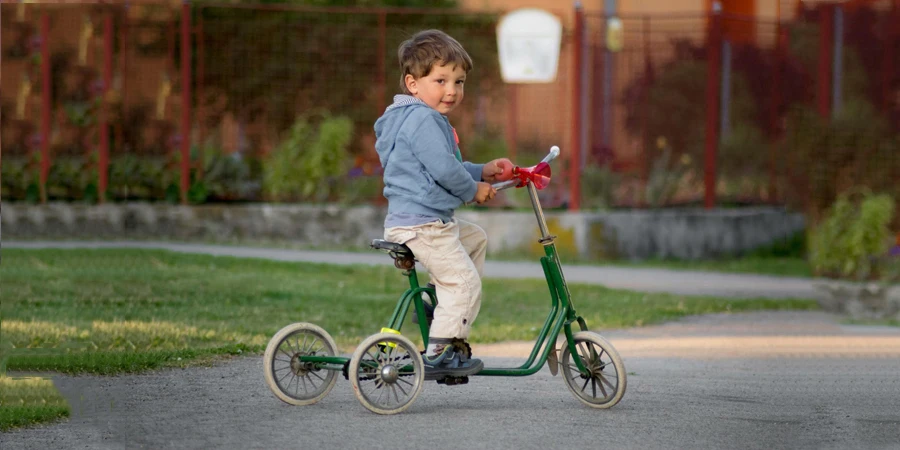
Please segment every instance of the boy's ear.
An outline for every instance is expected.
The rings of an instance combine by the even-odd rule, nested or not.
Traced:
[[[405,84],[408,91],[413,95],[417,94],[417,81],[413,75],[407,74],[404,79]]]

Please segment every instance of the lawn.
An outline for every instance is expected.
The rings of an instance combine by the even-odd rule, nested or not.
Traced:
[[[6,249],[0,269],[3,297],[0,307],[0,366],[13,371],[53,371],[67,373],[113,374],[196,363],[231,354],[262,351],[270,337],[284,325],[300,321],[316,323],[330,332],[344,352],[352,350],[362,339],[385,326],[399,296],[405,288],[405,279],[391,266],[337,266],[183,254],[158,250],[34,250]],[[815,309],[813,300],[732,299],[639,293],[586,285],[570,285],[574,301],[590,327],[596,330],[644,325],[696,314],[767,309]],[[484,282],[484,302],[470,340],[480,342],[534,339],[545,318],[550,298],[543,280],[514,281],[489,279]],[[50,409],[47,414],[58,417],[60,410]]]
[[[14,427],[23,426],[47,421],[68,416],[70,411],[65,399],[58,393],[51,380],[39,377],[14,377],[0,376],[0,431],[5,431]]]

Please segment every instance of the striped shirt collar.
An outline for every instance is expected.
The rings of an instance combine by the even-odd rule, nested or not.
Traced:
[[[386,108],[385,112],[389,111],[395,108],[407,106],[411,104],[417,103],[426,104],[423,101],[413,96],[404,94],[398,94],[393,97],[394,102]]]

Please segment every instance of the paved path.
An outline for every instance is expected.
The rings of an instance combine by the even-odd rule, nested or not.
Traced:
[[[628,389],[621,403],[609,410],[587,409],[570,394],[559,376],[553,377],[546,367],[535,375],[519,378],[473,377],[468,385],[450,387],[427,383],[417,401],[403,415],[379,416],[366,411],[356,400],[349,383],[341,378],[330,395],[315,405],[294,408],[277,400],[264,384],[261,356],[238,358],[210,367],[159,371],[119,377],[55,376],[56,385],[74,408],[72,418],[65,422],[0,434],[0,449],[88,448],[93,449],[247,449],[252,448],[453,449],[900,449],[900,328],[845,326],[836,317],[820,312],[761,312],[694,317],[663,325],[604,333],[621,353],[628,373]],[[490,356],[504,349],[500,346],[475,346],[489,366],[515,366],[524,358]],[[505,350],[515,357],[514,344]]]
[[[601,284],[607,287],[652,292],[668,292],[686,295],[708,295],[738,297],[806,298],[814,298],[816,294],[810,279],[746,274],[734,274],[643,268],[628,268],[604,266],[573,265],[564,263],[564,273],[567,281],[573,283]],[[285,261],[322,262],[337,264],[392,264],[392,260],[385,254],[374,251],[364,253],[293,250],[247,247],[159,242],[84,242],[78,241],[48,242],[3,242],[3,248],[149,248],[164,249],[179,252],[261,258]],[[484,277],[517,279],[526,278],[544,278],[539,261],[529,262],[486,261]]]

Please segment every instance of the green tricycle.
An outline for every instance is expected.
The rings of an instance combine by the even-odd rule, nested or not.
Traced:
[[[321,327],[308,323],[295,323],[282,328],[269,342],[264,355],[265,381],[277,398],[292,405],[310,405],[324,398],[334,386],[340,373],[349,380],[356,396],[364,407],[377,414],[396,414],[408,409],[421,392],[424,382],[424,366],[420,352],[414,343],[399,332],[412,303],[415,307],[415,318],[425,346],[429,342],[429,325],[423,293],[435,304],[438,300],[433,286],[419,286],[415,265],[415,256],[406,245],[375,239],[370,247],[390,253],[395,265],[408,279],[409,287],[401,296],[386,327],[362,341],[350,357],[340,356],[334,339]],[[498,190],[514,187],[527,188],[539,227],[545,254],[540,260],[549,289],[550,311],[527,360],[519,367],[500,368],[486,367],[475,376],[525,376],[537,373],[546,363],[553,376],[557,375],[560,367],[567,387],[582,403],[594,408],[608,409],[621,401],[626,389],[626,372],[621,358],[615,348],[599,334],[589,330],[583,318],[577,314],[564,278],[553,236],[549,232],[537,192],[549,184],[551,172],[549,164],[559,153],[559,147],[553,146],[549,154],[537,165],[527,168],[515,167],[513,179],[493,185]],[[435,381],[447,385],[466,384],[468,377],[448,377]],[[556,345],[560,331],[565,337],[558,357]],[[575,323],[580,331],[572,331]]]

